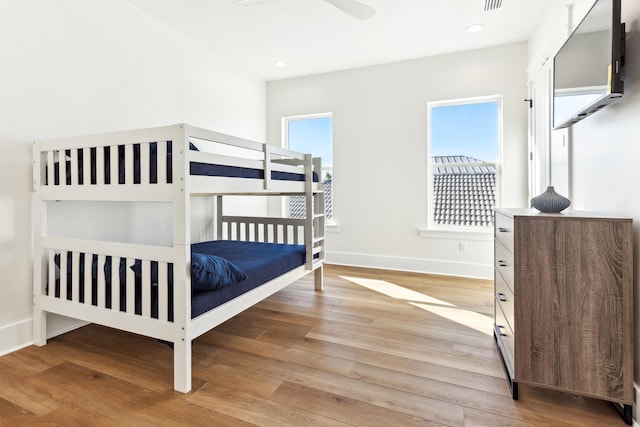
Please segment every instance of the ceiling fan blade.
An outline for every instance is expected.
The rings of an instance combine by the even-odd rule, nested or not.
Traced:
[[[372,18],[377,13],[374,9],[366,5],[354,0],[323,0],[330,4],[339,9],[345,13],[357,19],[364,20]]]

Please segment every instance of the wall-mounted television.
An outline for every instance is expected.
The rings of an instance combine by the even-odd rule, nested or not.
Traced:
[[[558,129],[568,127],[620,99],[625,91],[621,74],[624,61],[625,26],[621,21],[621,0],[597,0],[589,11],[554,57],[553,100],[553,128]]]

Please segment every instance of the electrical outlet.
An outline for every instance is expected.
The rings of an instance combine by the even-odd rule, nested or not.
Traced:
[[[459,244],[459,252],[465,253],[467,250],[467,242],[460,241]]]

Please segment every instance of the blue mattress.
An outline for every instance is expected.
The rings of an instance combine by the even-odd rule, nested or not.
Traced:
[[[194,318],[293,269],[304,264],[306,256],[304,245],[289,245],[269,243],[221,240],[192,244],[192,252],[220,256],[231,262],[246,273],[247,278],[233,285],[210,291],[192,291],[192,298],[191,317]],[[168,299],[168,319],[173,321],[173,265],[169,264],[168,269],[169,284]],[[110,266],[105,271],[105,299],[107,308],[112,308]],[[97,260],[94,256],[92,272],[92,288],[91,303],[97,306]],[[151,314],[153,318],[158,318],[158,286],[151,286]],[[135,314],[141,314],[142,288],[139,278],[135,284]],[[80,274],[79,301],[85,302],[84,287],[84,275]],[[126,295],[124,287],[121,291],[120,311],[124,311],[126,306]],[[71,274],[67,278],[67,298],[72,299]],[[55,286],[55,296],[60,298],[60,282],[57,278]],[[126,274],[124,264],[120,264],[121,281],[124,282]],[[157,274],[157,263],[152,263],[152,277]],[[70,256],[67,261],[67,267],[69,272],[72,268]],[[79,263],[83,265],[83,255]]]
[[[192,245],[192,251],[205,254],[217,255],[226,258],[246,273],[247,278],[237,284],[213,291],[192,292],[192,318],[204,313],[209,310],[304,264],[305,260],[305,245],[288,245],[269,243],[230,241],[221,240],[202,243]]]
[[[190,174],[193,175],[230,177],[241,178],[264,179],[264,171],[261,169],[247,168],[224,165],[207,164],[195,162],[190,162]],[[305,181],[305,175],[302,174],[278,171],[271,171],[271,179],[275,180],[296,181]],[[314,172],[313,178],[314,182],[318,182],[318,175]]]

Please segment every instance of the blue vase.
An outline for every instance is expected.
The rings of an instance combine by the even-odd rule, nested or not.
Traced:
[[[541,194],[532,198],[530,203],[532,207],[544,213],[558,213],[569,207],[571,203],[569,199],[555,192],[554,187],[549,185],[546,190]]]

